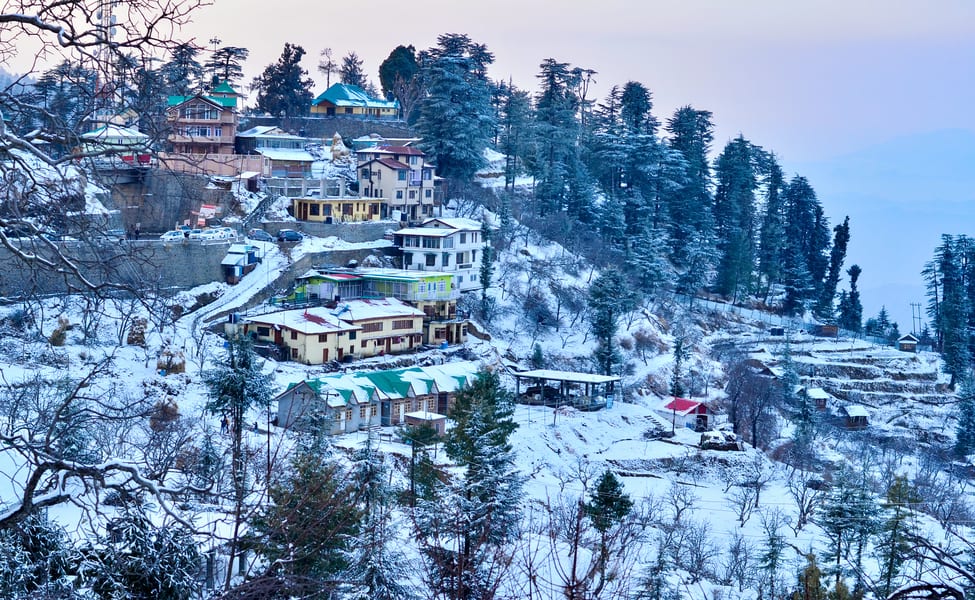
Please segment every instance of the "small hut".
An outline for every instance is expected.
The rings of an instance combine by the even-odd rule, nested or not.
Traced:
[[[845,418],[845,426],[850,429],[865,429],[868,425],[868,419],[869,415],[865,407],[858,405],[847,405],[839,409]]]
[[[917,346],[919,342],[918,338],[911,334],[906,334],[897,339],[897,349],[904,352],[908,352],[917,353]]]

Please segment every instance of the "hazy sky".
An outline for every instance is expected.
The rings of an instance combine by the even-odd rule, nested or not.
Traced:
[[[653,92],[656,114],[663,120],[685,103],[714,112],[717,149],[740,132],[753,142],[777,152],[785,164],[828,158],[901,135],[947,128],[975,129],[975,3],[970,0],[901,1],[685,0],[678,2],[619,0],[543,2],[532,0],[414,0],[410,2],[314,3],[303,0],[213,0],[183,32],[205,46],[210,38],[252,50],[245,67],[248,80],[278,58],[285,42],[301,45],[307,52],[304,65],[316,82],[315,95],[324,90],[324,77],[316,69],[321,49],[331,47],[336,60],[352,50],[358,53],[370,78],[378,82],[378,66],[398,44],[412,44],[418,49],[431,47],[440,33],[465,33],[492,50],[497,58],[489,73],[494,79],[511,78],[518,87],[533,89],[539,63],[547,57],[597,71],[595,96],[601,99],[612,85],[638,80]]]

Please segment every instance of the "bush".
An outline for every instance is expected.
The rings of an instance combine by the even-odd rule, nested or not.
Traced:
[[[66,342],[66,333],[71,326],[69,321],[64,316],[58,318],[58,326],[51,334],[48,339],[49,343],[53,346],[58,347],[64,346]]]

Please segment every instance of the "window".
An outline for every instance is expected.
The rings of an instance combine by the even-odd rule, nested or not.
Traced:
[[[346,107],[344,110],[345,114],[353,114],[353,108],[351,107]]]
[[[445,252],[443,253],[442,254],[442,266],[445,267],[449,266],[450,254]]]
[[[345,416],[346,420],[351,420],[352,418],[352,409],[347,409],[345,412]]]
[[[369,178],[370,176],[370,169],[368,168],[363,168],[361,171],[361,176],[364,178]]]
[[[362,329],[363,333],[382,331],[383,329],[383,322],[375,322],[373,323],[366,323],[362,325]]]
[[[327,334],[319,334],[318,339],[319,343],[323,343],[327,342]]]
[[[355,332],[354,330],[349,332],[349,339],[351,340],[355,340],[356,338],[356,330]]]
[[[411,253],[405,253],[404,256],[404,267],[407,267],[412,265],[413,254]]]
[[[291,358],[295,361],[298,357],[298,349],[296,348],[292,348],[291,351]]]
[[[416,190],[409,190],[408,198],[411,199],[411,200],[416,198]]]
[[[259,326],[258,328],[257,326],[257,335],[261,337],[270,337],[270,328],[268,327],[263,327]]]
[[[423,169],[423,175],[422,175],[424,180],[431,180],[432,178],[432,171],[429,169]]]
[[[360,407],[360,419],[365,419],[367,415],[367,410],[368,406],[364,405]]]
[[[436,238],[422,238],[422,248],[429,248],[433,249],[440,248],[440,240]]]
[[[436,255],[434,254],[427,254],[425,255],[426,257],[425,266],[430,267],[436,266]]]
[[[297,331],[291,331],[290,334],[290,339],[292,340],[296,340],[298,339],[298,335]]]
[[[476,262],[477,258],[477,250],[472,250],[471,253],[471,263]]]
[[[392,330],[405,329],[413,329],[413,319],[406,319],[404,320],[394,320],[392,324]]]
[[[418,157],[416,156],[410,156],[409,159],[409,164],[412,165],[416,165],[417,163]]]
[[[463,252],[460,252],[456,253],[456,263],[459,264],[463,264],[463,258],[464,254]]]
[[[186,119],[209,120],[214,120],[218,119],[218,110],[214,107],[202,104],[193,104],[188,106],[184,107],[182,116]]]
[[[425,199],[426,198],[432,198],[432,190],[428,189],[427,188],[424,192]]]
[[[368,340],[362,340],[361,342],[361,346],[362,348],[366,348],[368,343]]]
[[[314,216],[318,216],[320,212],[320,207],[321,206],[316,203],[311,203],[310,206],[310,215]]]
[[[396,193],[396,199],[403,199],[403,191],[401,190],[397,190]]]
[[[399,181],[406,181],[407,177],[407,171],[405,170],[398,170],[397,173],[397,177]]]
[[[460,242],[461,244],[465,244],[467,235],[465,232],[462,232],[458,235],[460,235]]]

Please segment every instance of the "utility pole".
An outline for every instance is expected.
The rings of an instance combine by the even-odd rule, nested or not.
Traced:
[[[921,303],[911,303],[912,313],[912,332],[915,337],[920,336],[921,322],[922,317],[921,310]]]

